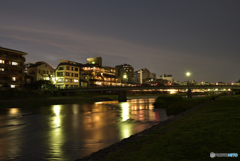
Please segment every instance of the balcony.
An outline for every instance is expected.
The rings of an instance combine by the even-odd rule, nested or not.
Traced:
[[[25,58],[20,56],[15,56],[2,53],[0,53],[0,58],[6,58],[8,60],[15,60],[23,62],[25,62]]]
[[[24,69],[25,67],[24,66],[14,65],[4,64],[0,64],[0,67],[5,67],[15,69]]]
[[[0,71],[0,75],[5,75],[18,76],[22,76],[23,74],[19,72],[5,71]]]

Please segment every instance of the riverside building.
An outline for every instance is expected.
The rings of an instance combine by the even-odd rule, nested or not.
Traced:
[[[24,71],[25,67],[24,65],[25,59],[25,55],[27,55],[28,54],[24,52],[11,49],[0,47],[0,88],[4,89],[5,88],[16,88],[23,87],[24,83]]]
[[[128,84],[134,83],[134,70],[132,66],[128,64],[121,64],[123,65],[118,65],[114,67],[117,69],[118,76],[121,80],[122,83],[130,83]]]
[[[38,80],[51,80],[54,73],[54,70],[50,65],[43,61],[39,62],[35,62],[37,63],[30,65],[27,69],[27,74],[33,78],[33,82],[36,82]]]
[[[55,71],[55,75],[52,80],[56,87],[57,86],[59,88],[71,88],[75,87],[75,88],[80,86],[80,80],[79,82],[80,76],[80,68],[82,64],[80,63],[75,62],[66,60],[61,60],[60,64],[58,66]]]
[[[81,81],[83,80],[87,81],[89,86],[119,86],[121,85],[120,80],[116,75],[116,69],[112,67],[100,67],[99,65],[91,64],[84,64],[86,65],[82,65],[81,72]]]

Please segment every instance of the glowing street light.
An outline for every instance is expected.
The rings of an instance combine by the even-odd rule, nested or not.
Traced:
[[[189,82],[189,78],[191,74],[190,72],[187,72],[186,75],[188,78],[188,82],[187,85]]]
[[[187,72],[186,75],[188,77],[187,88],[188,86],[188,91],[187,92],[188,98],[189,98],[193,97],[191,95],[191,89],[189,87],[189,78],[191,74],[190,72]]]
[[[127,79],[127,74],[124,74],[123,77],[123,82],[126,83],[128,78]]]

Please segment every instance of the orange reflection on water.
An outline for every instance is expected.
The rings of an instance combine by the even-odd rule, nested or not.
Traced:
[[[128,137],[132,135],[133,131],[133,130],[132,126],[134,125],[127,123],[121,123],[120,125],[119,123],[120,135],[120,139],[123,139]]]
[[[9,112],[10,114],[14,114],[19,113],[19,108],[11,108]]]
[[[120,106],[122,110],[121,117],[122,115],[122,121],[125,121],[129,119],[130,117],[129,113],[130,111],[129,106],[131,105],[129,103],[125,102],[124,103],[120,103]]]
[[[56,158],[60,157],[64,157],[61,155],[63,154],[63,150],[60,145],[64,142],[64,136],[62,124],[61,110],[63,110],[63,106],[61,105],[55,105],[51,106],[51,107],[54,114],[51,121],[49,121],[50,126],[53,129],[49,130],[49,147],[50,147],[52,151],[51,150],[52,155]]]

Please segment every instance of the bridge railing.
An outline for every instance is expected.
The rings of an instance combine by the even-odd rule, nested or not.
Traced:
[[[62,88],[59,90],[73,90],[94,89],[107,89],[111,90],[112,89],[117,90],[115,89],[122,90],[136,90],[153,89],[240,89],[240,85],[166,85],[162,86],[96,86],[78,87],[72,87]]]

